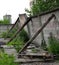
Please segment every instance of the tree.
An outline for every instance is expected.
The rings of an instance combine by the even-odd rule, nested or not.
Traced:
[[[0,24],[10,24],[9,20],[5,19],[4,20],[0,20]]]
[[[50,10],[56,8],[54,7],[59,7],[59,0],[36,0],[37,1],[33,3],[31,9],[31,13],[32,15],[36,15],[42,12]],[[33,1],[34,1],[34,0],[33,0]]]

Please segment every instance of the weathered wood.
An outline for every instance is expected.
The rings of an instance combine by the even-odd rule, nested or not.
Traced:
[[[27,46],[31,45],[30,44],[38,35],[46,26],[51,20],[51,19],[55,17],[55,15],[53,13],[48,19],[46,22],[47,23],[43,23],[45,24],[40,28],[38,30],[33,36],[27,43],[26,42],[23,48],[22,46],[22,48],[19,52],[19,54],[24,51],[27,47]]]
[[[17,59],[13,62],[22,63],[28,63],[39,62],[45,62],[45,60],[43,59],[25,59],[19,58],[21,59]],[[46,62],[53,62],[51,61],[47,60],[49,61]]]
[[[19,54],[20,57],[27,56],[25,57],[30,57],[43,59],[45,58],[48,59],[52,59],[52,55],[48,55],[50,54],[46,55],[46,53],[44,56],[42,52],[42,54],[38,54],[32,53],[34,54]]]

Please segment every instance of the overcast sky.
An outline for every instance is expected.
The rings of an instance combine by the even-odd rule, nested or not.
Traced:
[[[24,13],[26,11],[23,9],[28,8],[29,8],[29,0],[0,0],[0,19],[3,19],[3,15],[9,14],[12,15],[12,22],[15,22],[16,18],[17,20],[18,15]]]

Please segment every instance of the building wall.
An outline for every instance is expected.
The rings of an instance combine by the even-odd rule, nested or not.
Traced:
[[[53,36],[58,38],[59,34],[59,23],[58,25],[59,21],[59,11],[54,11],[56,12],[52,12],[52,13],[41,16],[41,20],[42,24],[43,25],[52,14],[56,14],[55,15],[57,19],[53,18],[48,25],[44,28],[43,33],[44,31],[44,37],[46,41],[48,41],[48,38],[51,32],[53,35]],[[57,35],[57,33],[58,33],[58,34]],[[47,43],[48,43],[49,42],[47,42]]]
[[[27,19],[27,15],[25,14],[19,14],[20,23],[20,27],[21,26],[25,23]],[[27,33],[28,33],[28,27],[27,24],[24,28]]]

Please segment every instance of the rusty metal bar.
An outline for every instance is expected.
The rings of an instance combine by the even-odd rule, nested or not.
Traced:
[[[29,45],[38,35],[46,26],[50,21],[54,16],[55,18],[55,15],[53,13],[48,19],[46,22],[47,23],[43,23],[45,24],[40,28],[38,30],[33,36],[27,43],[26,42],[24,46],[19,52],[19,54],[24,51],[27,47],[28,45],[29,47]]]

